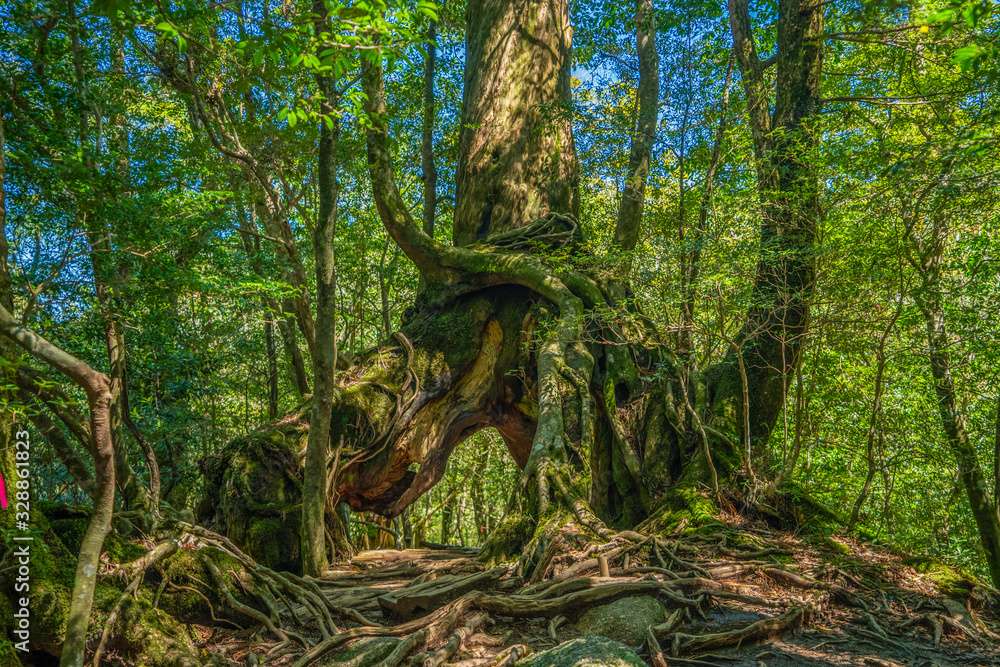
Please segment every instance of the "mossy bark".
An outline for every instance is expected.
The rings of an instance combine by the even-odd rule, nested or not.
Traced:
[[[440,479],[452,448],[479,428],[496,427],[522,472],[521,486],[487,551],[493,556],[515,552],[528,541],[544,549],[569,523],[598,535],[642,522],[674,486],[692,488],[742,469],[744,435],[759,443],[766,438],[783,404],[787,373],[796,364],[812,286],[811,251],[815,228],[816,181],[795,149],[815,145],[805,121],[815,108],[820,59],[815,35],[821,24],[819,9],[796,13],[797,4],[782,3],[781,89],[772,126],[758,62],[755,53],[742,54],[752,93],[764,101],[753,117],[761,183],[763,246],[746,336],[725,363],[696,378],[680,371],[665,336],[636,308],[625,281],[589,253],[577,221],[577,168],[569,114],[570,28],[564,0],[530,3],[478,0],[468,5],[466,74],[453,246],[442,244],[424,232],[397,188],[393,173],[383,75],[379,58],[364,59],[362,67],[369,121],[366,143],[376,206],[388,233],[421,273],[422,292],[396,335],[339,375],[337,399],[332,407],[331,439],[345,444],[332,493],[356,509],[395,517]],[[231,472],[209,482],[210,488],[222,481],[252,509],[270,495],[293,505],[298,445],[286,443],[286,469],[252,491]],[[257,470],[272,470],[262,461],[253,464],[272,430],[263,430],[223,455]],[[245,545],[247,519],[213,510],[217,526]],[[733,35],[748,27],[749,16],[736,12]],[[790,130],[781,137],[771,136],[773,126]],[[734,384],[738,365],[746,382]]]

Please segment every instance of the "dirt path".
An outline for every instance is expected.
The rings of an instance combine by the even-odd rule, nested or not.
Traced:
[[[468,667],[504,666],[583,635],[576,622],[586,611],[626,598],[653,597],[663,604],[665,617],[631,647],[649,665],[1000,665],[1000,611],[995,593],[953,580],[945,590],[891,553],[839,538],[808,541],[760,526],[721,526],[676,538],[650,538],[628,532],[599,547],[555,553],[532,573],[518,573],[511,567],[488,568],[477,560],[474,550],[434,549],[365,552],[315,582],[332,609],[346,620],[337,620],[338,633],[314,642],[309,652],[276,641],[256,629],[211,637],[213,651],[235,664],[314,665],[450,665]]]

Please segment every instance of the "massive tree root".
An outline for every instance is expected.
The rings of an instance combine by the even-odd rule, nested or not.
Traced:
[[[568,539],[607,539],[616,527],[632,527],[651,512],[652,500],[677,483],[698,481],[713,458],[700,439],[692,437],[683,416],[689,394],[681,401],[672,358],[652,324],[598,271],[560,267],[561,244],[551,248],[552,257],[507,251],[541,233],[569,243],[576,223],[564,216],[550,216],[524,235],[509,232],[470,247],[448,249],[448,261],[464,270],[461,283],[428,288],[391,342],[369,352],[340,376],[338,397],[333,409],[332,442],[341,445],[330,465],[336,468],[330,495],[356,509],[395,517],[441,479],[449,455],[457,444],[480,428],[496,427],[522,473],[522,484],[486,551],[494,559],[529,550],[537,560],[565,527]],[[304,410],[233,444],[207,465],[209,497],[201,518],[268,562],[252,542],[260,524],[275,523],[296,505],[305,434]]]

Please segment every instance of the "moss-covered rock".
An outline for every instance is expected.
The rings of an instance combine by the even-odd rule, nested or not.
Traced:
[[[223,533],[259,562],[273,568],[291,570],[297,569],[299,561],[299,526],[302,472],[299,457],[309,434],[303,407],[296,413],[228,445],[222,452],[202,462],[205,479],[205,494],[197,509],[198,520],[206,525]]]
[[[166,613],[151,606],[148,592],[126,606],[118,622],[114,645],[115,654],[122,657],[123,663],[137,667],[197,667],[212,664],[210,657],[195,647],[187,627]]]
[[[195,592],[213,580],[203,562],[193,551],[181,549],[162,563],[162,576],[167,582],[159,598],[159,608],[168,614],[186,623],[212,623],[213,610],[216,616],[223,613],[223,608],[212,610],[204,596]],[[214,553],[217,562],[225,558],[221,553]],[[220,570],[225,571],[220,563]]]
[[[31,600],[32,623],[31,628],[31,647],[55,655],[60,655],[65,637],[66,626],[69,616],[69,603],[71,596],[72,587],[52,579],[35,578],[32,583]]]
[[[352,667],[373,667],[380,664],[396,647],[400,640],[393,637],[375,637],[358,641],[346,648],[331,654],[319,664],[323,666]]]
[[[577,629],[584,635],[599,635],[632,646],[639,645],[644,641],[649,627],[662,623],[666,620],[666,611],[660,602],[651,596],[630,596],[591,608],[584,612],[576,622]]]
[[[618,642],[599,636],[588,636],[565,642],[553,648],[536,654],[516,663],[516,667],[642,667],[646,665],[633,650]]]

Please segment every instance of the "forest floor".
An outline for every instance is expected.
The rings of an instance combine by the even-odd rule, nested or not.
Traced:
[[[579,663],[539,653],[580,636],[609,635],[631,646],[644,663],[655,665],[754,665],[1000,665],[1000,599],[994,591],[933,561],[912,562],[887,549],[840,536],[810,536],[733,516],[697,531],[653,539],[627,533],[599,547],[558,553],[539,571],[520,578],[511,568],[490,568],[477,560],[475,550],[458,548],[365,551],[317,581],[334,607],[351,607],[363,615],[309,665],[449,665],[468,667],[525,664],[535,666],[638,664],[600,659]],[[204,637],[203,647],[236,664],[302,665],[302,655],[282,654],[264,633],[245,631],[218,631]],[[663,605],[661,619],[648,605],[620,606],[622,599],[653,598]],[[609,614],[593,616],[593,609],[603,606]]]

